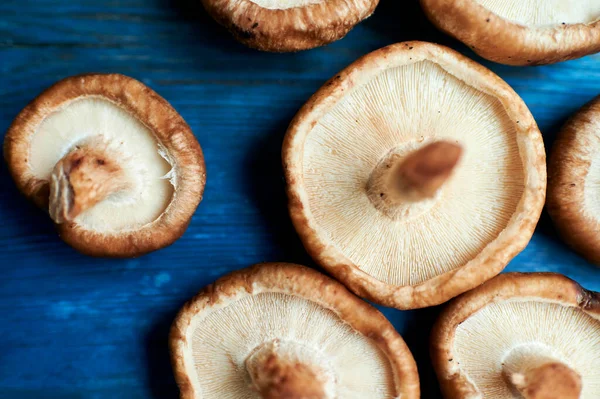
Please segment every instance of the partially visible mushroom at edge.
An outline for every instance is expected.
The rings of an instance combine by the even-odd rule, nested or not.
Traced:
[[[594,399],[600,395],[600,294],[585,290],[575,282],[559,274],[547,273],[507,273],[499,276],[453,300],[443,312],[433,329],[431,347],[431,356],[445,399],[472,399],[479,398],[512,399],[518,397],[529,399]]]
[[[138,256],[171,244],[182,235],[202,197],[206,176],[202,151],[189,127],[168,102],[142,83],[126,76],[114,74],[91,74],[66,78],[46,90],[21,111],[8,130],[4,142],[4,154],[12,176],[21,192],[41,207],[48,210],[63,240],[81,252],[91,255],[121,257]]]
[[[202,0],[205,8],[214,19],[229,30],[237,40],[249,46],[263,51],[280,52],[287,52],[305,50],[324,45],[342,38],[357,24],[372,14],[380,0]]]
[[[464,42],[482,57],[497,62],[510,65],[531,65],[548,64],[577,58],[600,51],[600,2],[593,0],[566,1],[560,0],[421,0],[422,7],[430,20],[441,30]]]
[[[203,290],[183,307],[172,327],[170,341],[174,372],[183,399],[235,399],[252,398],[275,399],[391,398],[419,399],[419,380],[415,362],[404,341],[379,311],[353,295],[337,282],[309,268],[291,264],[271,263],[258,265],[225,276]]]
[[[554,144],[549,161],[548,172],[548,188],[547,209],[563,240],[588,260],[600,266],[600,103],[600,96],[588,104],[570,119],[559,133],[558,137]]]
[[[476,286],[498,274],[529,242],[543,208],[546,186],[545,151],[541,135],[531,114],[522,100],[503,80],[482,66],[445,47],[425,42],[406,42],[389,46],[362,57],[330,80],[303,106],[289,126],[282,151],[291,219],[308,252],[316,261],[357,294],[382,305],[404,309],[418,308],[440,304]]]

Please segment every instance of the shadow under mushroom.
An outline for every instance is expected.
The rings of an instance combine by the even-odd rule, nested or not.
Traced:
[[[462,53],[460,47],[464,47],[457,41],[437,30],[427,19],[418,1],[413,1],[381,0],[373,15],[362,23],[367,27],[383,34],[391,39],[389,44],[409,40],[417,40],[428,41],[459,48]]]
[[[273,130],[256,141],[251,147],[243,164],[244,170],[244,190],[257,208],[265,221],[264,225],[268,227],[270,239],[273,243],[273,248],[277,248],[277,260],[302,264],[316,268],[314,263],[305,250],[291,222],[288,211],[281,157],[281,149],[288,121],[292,119],[292,114],[276,124]]]
[[[437,383],[436,375],[431,362],[429,353],[430,341],[429,337],[434,324],[440,312],[444,305],[422,309],[415,311],[409,311],[407,317],[406,315],[402,336],[412,353],[418,365],[419,378],[421,382],[421,398],[435,398],[442,397],[440,389]]]
[[[168,342],[171,325],[179,309],[175,308],[157,318],[157,322],[152,326],[150,331],[147,335],[145,341],[147,372],[147,378],[153,399],[174,399],[179,397],[179,391],[172,372],[169,347]]]
[[[192,30],[196,33],[194,39],[198,48],[207,46],[220,48],[227,45],[228,52],[232,50],[248,51],[245,47],[234,40],[226,29],[215,22],[205,11],[200,0],[163,0],[165,3],[165,8],[174,10],[177,17],[178,23],[190,24]]]

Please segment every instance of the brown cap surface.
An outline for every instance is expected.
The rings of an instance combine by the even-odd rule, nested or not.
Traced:
[[[531,0],[421,0],[422,7],[430,20],[440,29],[465,43],[481,56],[496,62],[512,65],[531,65],[548,64],[576,58],[600,51],[600,7],[596,1],[583,0],[572,2],[561,0],[547,0],[542,2]]]
[[[600,265],[600,102],[600,96],[585,106],[567,122],[560,132],[555,142],[549,159],[548,174],[548,191],[547,208],[562,238],[574,249],[587,259]]]

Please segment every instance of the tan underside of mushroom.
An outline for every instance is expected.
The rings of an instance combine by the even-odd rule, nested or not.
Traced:
[[[600,390],[600,321],[594,319],[577,308],[568,307],[553,303],[522,300],[497,302],[486,306],[457,326],[453,349],[453,361],[469,381],[476,386],[483,398],[512,399],[521,395],[527,399],[596,399]],[[553,396],[545,396],[548,391],[553,391]]]
[[[498,100],[464,83],[433,62],[423,61],[386,70],[371,81],[347,94],[338,104],[319,120],[307,137],[304,145],[303,176],[311,212],[322,235],[363,271],[381,281],[398,286],[418,284],[464,265],[474,258],[502,232],[515,212],[524,190],[524,174],[518,146],[515,125]],[[395,208],[394,213],[382,210],[368,184],[375,170],[394,158],[399,162],[430,144],[444,140],[463,148],[462,158],[430,196],[418,201],[407,201]]]
[[[590,165],[587,176],[585,177],[584,196],[584,207],[582,211],[586,216],[592,219],[600,220],[600,119],[598,121],[598,134],[590,139],[596,141],[595,146],[599,150],[595,151],[591,159]]]
[[[249,0],[254,3],[264,8],[271,9],[276,9],[283,10],[298,7],[302,7],[313,4],[318,4],[323,2],[327,0]]]
[[[600,103],[595,100],[584,107],[565,124],[554,143],[552,153],[548,163],[549,177],[547,208],[563,240],[588,260],[594,263],[600,263],[600,237],[598,233],[600,227]]]
[[[31,172],[35,178],[51,182],[50,212],[55,222],[61,223],[73,220],[86,229],[101,232],[124,231],[138,228],[154,221],[164,212],[173,195],[174,188],[170,180],[172,176],[171,167],[157,141],[149,129],[121,108],[105,99],[97,97],[86,97],[69,102],[43,120],[31,140],[30,160]]]
[[[376,345],[337,317],[333,312],[309,300],[283,293],[263,293],[255,295],[246,296],[210,313],[205,318],[193,318],[191,347],[195,370],[202,389],[202,399],[225,399],[288,398],[292,399],[367,398],[392,398],[394,383],[391,369],[386,358]],[[300,396],[277,396],[283,392],[298,393],[297,384],[302,384],[303,389]],[[301,396],[310,391],[316,396]]]
[[[496,14],[506,19],[528,26],[536,26],[540,27],[566,24],[589,23],[596,21],[600,18],[600,0],[475,0],[475,1]]]

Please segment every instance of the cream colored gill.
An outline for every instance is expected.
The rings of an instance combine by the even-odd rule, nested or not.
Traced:
[[[331,311],[309,300],[283,293],[262,293],[255,295],[243,296],[225,307],[212,311],[202,319],[194,322],[191,343],[192,355],[202,399],[242,399],[261,398],[250,387],[251,383],[245,361],[264,345],[277,340],[282,341],[281,350],[294,351],[293,357],[332,373],[335,381],[333,389],[337,398],[360,399],[364,398],[381,399],[394,397],[394,377],[389,361],[372,340],[360,334]]]
[[[271,9],[276,10],[282,10],[307,6],[309,5],[322,3],[327,0],[249,0],[263,8]]]
[[[304,146],[303,172],[309,207],[322,238],[332,244],[363,271],[381,281],[395,285],[415,285],[462,266],[474,258],[502,232],[515,212],[524,190],[524,172],[518,149],[515,126],[498,100],[477,90],[454,77],[433,62],[424,62],[388,69],[371,81],[348,94],[322,118],[307,136]],[[434,203],[416,204],[413,216],[395,221],[376,209],[366,194],[367,182],[373,169],[390,151],[410,148],[439,139],[455,141],[463,146],[464,154],[452,176],[442,188]]]
[[[583,151],[587,153],[585,156],[590,160],[590,165],[584,183],[584,203],[583,212],[591,219],[596,220],[600,218],[600,131],[600,119],[595,119],[589,123],[593,124],[586,127],[589,139],[585,141],[585,148],[580,148],[579,151]]]
[[[600,0],[474,0],[494,13],[506,19],[528,26],[535,26],[540,27],[566,24],[589,23],[596,21],[600,18]]]
[[[579,309],[546,302],[526,301],[505,301],[487,305],[458,326],[454,341],[452,357],[462,372],[481,392],[483,398],[506,399],[516,398],[503,374],[522,371],[526,369],[535,367],[548,360],[560,361],[582,376],[583,388],[581,399],[596,399],[600,390],[600,321],[591,317]]]
[[[86,97],[69,102],[44,119],[31,139],[30,160],[31,171],[37,179],[49,180],[55,164],[77,145],[95,137],[101,137],[108,145],[117,162],[123,167],[132,186],[129,190],[114,194],[81,214],[75,219],[76,223],[86,229],[102,232],[124,231],[138,228],[155,220],[162,214],[170,202],[173,194],[174,187],[166,176],[171,170],[171,166],[161,155],[162,150],[152,132],[137,119],[121,108],[109,101],[98,97]]]

